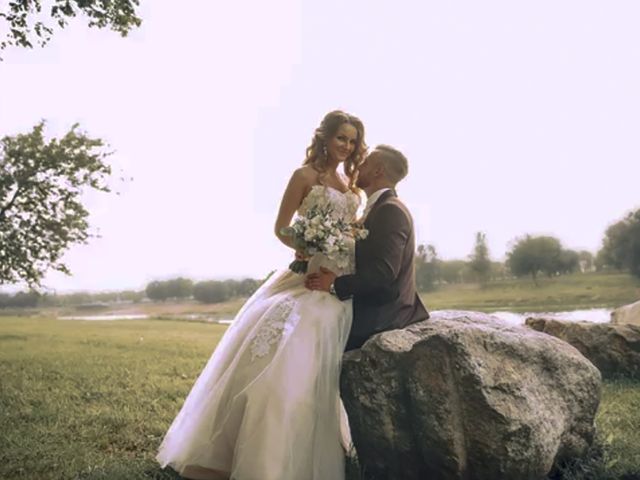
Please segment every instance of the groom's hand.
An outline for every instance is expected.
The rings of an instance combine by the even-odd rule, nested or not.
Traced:
[[[323,267],[320,267],[320,272],[308,274],[305,279],[305,285],[307,289],[314,290],[319,290],[329,292],[330,285],[334,282],[337,277],[335,273]]]

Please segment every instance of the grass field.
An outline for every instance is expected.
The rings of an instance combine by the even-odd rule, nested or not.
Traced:
[[[193,300],[139,303],[131,304],[126,303],[110,305],[106,307],[87,310],[71,306],[63,307],[19,308],[10,308],[0,309],[0,316],[34,316],[47,317],[87,315],[107,315],[115,314],[122,315],[141,314],[153,317],[163,317],[172,318],[190,315],[199,315],[214,319],[232,319],[246,299],[242,298],[235,298],[225,302],[209,304],[203,304]]]
[[[153,320],[106,322],[64,321],[47,319],[0,317],[0,479],[177,479],[174,474],[159,469],[154,460],[154,455],[163,435],[226,327],[211,324]],[[640,478],[640,383],[615,382],[605,384],[603,399],[597,420],[605,455],[580,468],[590,471],[606,471],[606,476],[575,476],[570,478]]]
[[[598,308],[613,308],[640,300],[640,280],[626,274],[610,273],[589,273],[562,276],[551,278],[540,278],[537,287],[530,278],[492,282],[483,287],[477,284],[456,284],[440,286],[436,291],[423,293],[422,297],[426,305],[433,310],[448,309],[471,310],[488,312],[506,310],[515,312],[558,311]]]
[[[196,323],[156,321],[88,322],[2,318],[0,322],[0,404],[2,408],[0,419],[0,478],[7,479],[100,479],[175,478],[160,471],[152,459],[163,435],[198,373],[224,331],[224,326]]]

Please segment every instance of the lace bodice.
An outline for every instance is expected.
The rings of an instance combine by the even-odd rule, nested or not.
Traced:
[[[323,207],[329,205],[333,208],[333,213],[346,221],[350,222],[354,221],[356,217],[356,213],[360,203],[360,197],[352,191],[342,192],[332,187],[320,185],[314,185],[302,202],[298,210],[299,215],[303,215],[310,208],[315,205]]]

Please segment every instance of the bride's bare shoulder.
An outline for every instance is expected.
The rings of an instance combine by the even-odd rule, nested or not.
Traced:
[[[291,181],[304,187],[309,188],[318,183],[318,173],[313,167],[309,166],[302,166],[294,171],[292,176]]]

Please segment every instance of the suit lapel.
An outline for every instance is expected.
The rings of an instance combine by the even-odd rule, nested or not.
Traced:
[[[397,194],[393,188],[391,188],[383,193],[376,201],[370,210],[364,222],[364,227],[368,228],[374,216],[374,213],[378,207],[384,203],[389,197],[393,196],[397,196]]]

